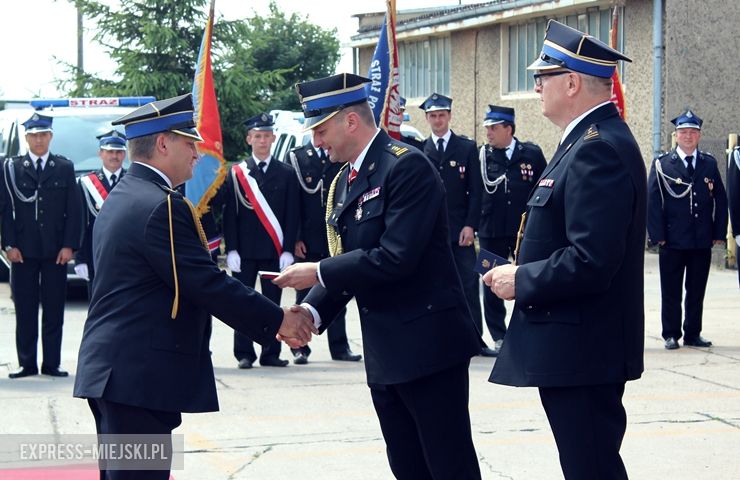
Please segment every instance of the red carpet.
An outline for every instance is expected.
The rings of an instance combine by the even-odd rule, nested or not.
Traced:
[[[99,480],[99,472],[93,469],[72,466],[68,467],[25,469],[0,470],[0,479],[7,480]],[[170,480],[174,480],[174,477],[170,476]]]

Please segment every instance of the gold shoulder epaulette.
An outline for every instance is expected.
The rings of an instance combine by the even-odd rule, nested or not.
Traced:
[[[391,144],[390,147],[390,151],[397,157],[399,157],[410,150],[407,147],[395,144]]]
[[[599,133],[595,126],[591,125],[586,132],[583,138],[585,141],[593,139],[599,137]]]

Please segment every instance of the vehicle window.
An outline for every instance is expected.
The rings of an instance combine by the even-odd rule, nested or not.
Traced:
[[[294,136],[290,135],[285,149],[281,152],[281,156],[280,160],[283,161],[287,161],[288,159],[288,152],[295,147],[296,142]]]
[[[120,114],[109,115],[69,117],[55,117],[53,124],[54,133],[50,149],[54,153],[65,156],[74,163],[76,172],[82,172],[95,170],[101,167],[101,161],[98,155],[99,145],[98,141],[95,137],[112,129],[111,121],[119,118]],[[128,168],[128,157],[123,168]]]
[[[272,155],[279,159],[280,156],[281,158],[282,147],[284,142],[285,142],[286,135],[287,134],[283,133],[279,135],[272,148]]]

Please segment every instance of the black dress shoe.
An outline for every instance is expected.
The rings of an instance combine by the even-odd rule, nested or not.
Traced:
[[[308,357],[303,352],[297,351],[299,352],[294,353],[294,356],[293,363],[297,365],[306,365],[308,362]]]
[[[238,364],[238,368],[241,369],[250,369],[253,367],[253,363],[250,359],[246,358],[243,358],[239,360]]]
[[[56,377],[66,377],[70,374],[68,372],[63,370],[58,367],[42,367],[41,369],[41,373],[45,375]]]
[[[679,345],[676,339],[672,337],[668,337],[670,338],[665,339],[665,349],[671,350],[680,348],[679,347]]]
[[[289,364],[289,360],[285,360],[275,357],[268,357],[260,360],[260,365],[265,366],[281,367],[285,367]]]
[[[499,354],[492,349],[486,346],[481,348],[480,355],[484,357],[495,357]]]
[[[690,340],[684,339],[684,346],[703,347],[710,347],[712,346],[712,342],[707,340],[704,338],[700,336],[696,338]]]
[[[36,368],[22,367],[17,370],[8,374],[9,378],[12,379],[21,378],[29,376],[38,375],[38,369]]]
[[[351,350],[347,350],[343,352],[336,355],[332,355],[332,359],[336,361],[343,361],[356,362],[361,360],[362,355],[358,354],[354,354]]]

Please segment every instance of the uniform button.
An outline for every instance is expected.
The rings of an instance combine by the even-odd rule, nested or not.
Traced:
[[[361,313],[365,314],[365,315],[369,313],[369,312],[368,308],[364,307],[361,308]]]
[[[344,296],[349,296],[349,293],[347,291],[343,291],[342,294]]]
[[[510,205],[511,205],[511,201],[507,201],[507,204]]]
[[[698,203],[694,203],[694,206],[697,207],[698,207]]]
[[[532,307],[534,306],[530,305],[526,307],[527,310],[531,310],[534,308]]]
[[[429,303],[426,307],[427,310],[432,310],[433,306],[430,304]]]
[[[43,201],[43,197],[39,196],[38,200],[41,201]]]
[[[549,316],[547,317],[551,316],[551,312],[549,311],[547,311],[546,314],[546,316]]]
[[[534,199],[537,200],[541,199],[540,198],[540,196],[538,196]]]
[[[697,218],[698,218],[698,214],[694,214],[694,217]]]
[[[695,196],[698,194],[695,192],[693,192],[693,195]]]
[[[264,326],[266,327],[263,327],[263,332],[268,332],[269,329],[268,326]]]

